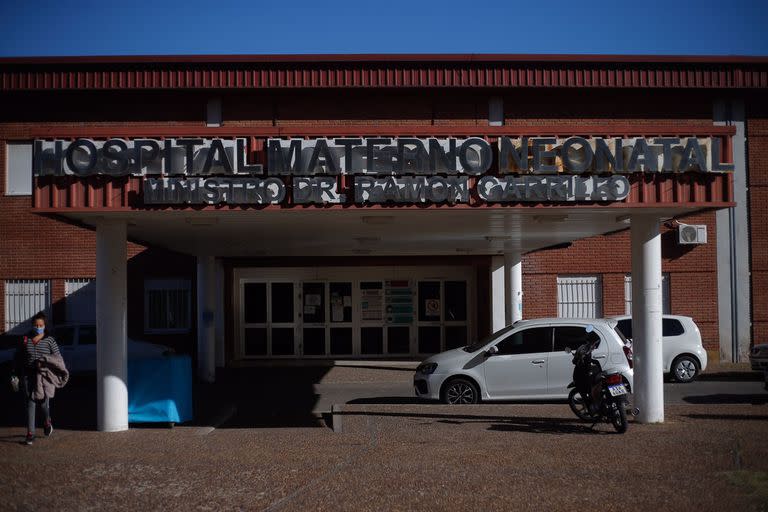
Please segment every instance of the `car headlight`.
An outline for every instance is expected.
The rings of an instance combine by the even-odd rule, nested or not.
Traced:
[[[433,374],[439,364],[435,363],[423,363],[418,366],[416,370],[417,373],[421,373],[427,375]]]

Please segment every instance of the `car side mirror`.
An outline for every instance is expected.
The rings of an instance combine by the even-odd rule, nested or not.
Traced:
[[[499,350],[497,346],[492,346],[485,352],[486,356],[487,357],[492,356],[498,354]]]

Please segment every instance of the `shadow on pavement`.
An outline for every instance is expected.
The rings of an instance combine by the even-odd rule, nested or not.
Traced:
[[[419,399],[415,397],[393,396],[391,397],[380,397],[360,398],[347,401],[346,404],[357,405],[418,405],[428,403],[439,403],[435,401],[427,401]]]
[[[193,382],[194,419],[184,425],[203,426],[214,426],[220,428],[295,427],[323,427],[323,421],[313,411],[319,397],[313,388],[332,367],[317,366],[313,367],[263,367],[228,369],[217,375],[217,384],[211,385]],[[53,423],[56,429],[71,430],[96,430],[96,377],[92,376],[73,376],[65,387],[57,391],[50,404]],[[26,412],[23,393],[11,393],[4,388],[0,390],[0,426],[17,427],[23,431],[26,423]],[[131,424],[131,428],[162,427],[169,424]],[[42,428],[42,417],[38,408],[37,425]]]
[[[313,387],[331,370],[331,366],[314,366],[310,367],[263,367],[228,369],[217,377],[216,393],[210,398],[218,403],[227,402],[234,404],[235,413],[217,428],[300,427],[324,427],[323,421],[313,410],[319,398]]]
[[[700,419],[723,420],[734,420],[757,421],[768,421],[768,415],[759,415],[749,414],[745,415],[733,414],[699,414],[693,413],[684,416],[693,419]]]
[[[521,416],[499,416],[444,413],[420,413],[373,411],[342,411],[336,414],[343,416],[370,416],[434,420],[438,423],[453,425],[493,423],[487,430],[502,431],[514,431],[538,433],[563,434],[604,434],[605,432],[593,430],[590,425],[575,418],[552,418]]]
[[[94,376],[72,376],[65,387],[56,391],[55,397],[50,400],[51,417],[55,428],[70,430],[96,430],[96,381]],[[0,396],[0,410],[4,411],[0,418],[0,426],[9,427],[17,427],[23,430],[26,423],[26,406],[23,392],[13,393],[4,390]],[[42,413],[38,407],[36,414],[36,422],[38,427],[42,427]]]
[[[743,382],[752,381],[764,381],[764,376],[762,372],[738,371],[725,371],[727,372],[705,373],[698,375],[697,380],[702,381],[739,381]]]
[[[761,394],[715,394],[683,397],[683,400],[688,403],[705,405],[706,404],[748,404],[757,405],[768,404],[768,392]]]
[[[415,368],[404,367],[390,366],[377,365],[375,366],[363,364],[352,364],[349,363],[345,364],[334,364],[333,367],[338,368],[350,368],[378,370],[384,370],[402,372],[406,372],[413,373],[415,370]]]

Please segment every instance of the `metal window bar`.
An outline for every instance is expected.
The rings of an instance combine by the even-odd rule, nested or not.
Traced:
[[[558,316],[562,318],[576,318],[583,317],[590,318],[602,316],[602,290],[600,276],[584,276],[582,277],[557,277],[558,303]]]
[[[29,328],[31,319],[37,312],[42,311],[50,317],[51,298],[50,293],[50,280],[5,280],[5,332],[20,333]]]

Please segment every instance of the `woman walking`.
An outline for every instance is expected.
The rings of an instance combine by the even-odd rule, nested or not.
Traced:
[[[45,381],[44,375],[49,377],[52,369],[59,368],[58,374],[65,377],[58,380],[61,385],[66,382],[68,375],[64,366],[56,341],[47,329],[45,313],[40,312],[33,317],[33,329],[28,336],[24,336],[22,343],[17,350],[16,359],[16,368],[21,377],[25,395],[27,419],[27,432],[24,444],[30,445],[34,442],[35,434],[35,420],[36,408],[39,403],[43,414],[45,436],[51,436],[53,429],[50,414],[50,404],[49,399],[52,394],[49,390],[52,383]]]

